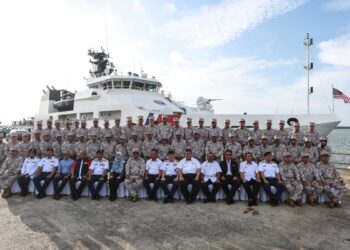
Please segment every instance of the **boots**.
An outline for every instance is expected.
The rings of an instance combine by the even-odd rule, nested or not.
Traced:
[[[12,188],[5,188],[3,191],[2,198],[8,198],[12,196],[11,189]]]

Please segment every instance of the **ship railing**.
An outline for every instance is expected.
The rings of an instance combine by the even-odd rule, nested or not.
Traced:
[[[336,165],[340,167],[343,167],[350,168],[350,153],[344,152],[332,152],[332,158],[331,162]]]

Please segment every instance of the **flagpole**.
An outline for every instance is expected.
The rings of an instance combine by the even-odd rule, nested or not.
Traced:
[[[334,87],[332,83],[332,101],[333,107],[332,105],[333,109],[332,108],[334,114],[335,111],[334,108],[334,100],[333,91]]]

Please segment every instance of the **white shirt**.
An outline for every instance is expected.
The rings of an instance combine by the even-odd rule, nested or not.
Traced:
[[[102,175],[104,171],[104,170],[109,169],[109,163],[107,159],[103,158],[100,160],[96,159],[92,161],[90,167],[88,168],[92,170],[92,175]]]
[[[221,173],[222,171],[218,162],[216,161],[208,162],[210,161],[206,161],[202,164],[201,171],[202,175],[203,173],[203,178],[206,183],[209,179],[213,182],[215,182],[217,179],[216,175],[218,174],[216,173]]]
[[[168,176],[172,176],[177,175],[177,170],[179,163],[176,161],[171,161],[173,162],[168,161],[164,161],[162,165],[161,170],[165,171],[165,175]]]
[[[162,166],[162,161],[159,159],[154,160],[150,159],[146,162],[146,168],[145,168],[148,172],[148,174],[153,175],[158,175],[160,170],[161,170]]]
[[[56,157],[52,156],[51,158],[46,157],[41,160],[39,164],[42,168],[42,172],[52,172],[54,168],[54,167],[58,167],[59,163],[59,161]]]
[[[232,175],[231,168],[231,160],[228,160],[226,161],[227,165],[227,171],[226,175]]]
[[[240,168],[239,172],[242,173],[243,173],[244,177],[245,180],[250,181],[252,179],[256,180],[256,175],[259,171],[259,170],[258,166],[256,162],[252,161],[251,164],[248,164],[247,161],[245,161],[240,163]]]
[[[179,162],[178,170],[179,169],[181,169],[184,175],[185,174],[196,174],[196,171],[199,169],[201,169],[201,165],[199,161],[197,159],[193,158],[190,159],[192,160],[186,160],[186,157]]]
[[[33,177],[41,160],[40,159],[35,157],[33,158],[27,157],[29,158],[26,158],[22,166],[21,170],[21,174],[25,174],[30,176]]]
[[[266,178],[276,178],[276,173],[279,173],[279,169],[277,164],[274,162],[267,163],[266,161],[261,161],[259,164],[259,171],[264,172],[265,179]]]

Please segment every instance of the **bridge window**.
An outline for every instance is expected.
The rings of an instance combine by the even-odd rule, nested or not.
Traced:
[[[113,81],[114,88],[121,88],[121,81]]]
[[[145,90],[147,91],[156,92],[157,90],[157,85],[153,84],[147,84],[146,82],[145,86]]]
[[[108,82],[107,83],[107,87],[108,89],[112,89],[112,82],[110,81]]]
[[[123,88],[128,88],[126,89],[130,88],[130,81],[123,81]]]
[[[143,90],[144,88],[144,83],[138,82],[133,82],[132,87],[132,89]]]

